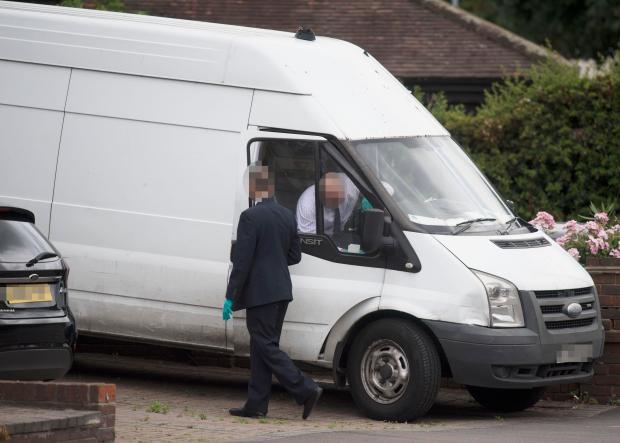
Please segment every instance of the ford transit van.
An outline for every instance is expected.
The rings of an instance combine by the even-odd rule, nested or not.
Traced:
[[[72,307],[81,333],[240,355],[250,352],[243,311],[227,322],[220,320],[238,215],[250,205],[242,176],[249,163],[260,161],[275,173],[276,200],[303,219],[301,263],[291,268],[295,296],[285,320],[281,346],[292,358],[332,370],[336,384],[349,387],[357,404],[370,418],[408,420],[424,415],[433,404],[442,374],[466,386],[481,404],[497,410],[521,410],[537,402],[546,385],[581,382],[593,374],[593,362],[602,354],[603,336],[596,291],[590,275],[553,240],[518,217],[448,133],[412,95],[366,51],[347,42],[314,36],[309,30],[291,33],[107,12],[0,2],[0,205],[24,207],[35,213],[38,227],[58,247],[71,268]],[[339,227],[319,194],[321,178],[336,173],[346,189]]]

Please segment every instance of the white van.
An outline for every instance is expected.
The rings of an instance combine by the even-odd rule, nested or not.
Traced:
[[[221,312],[230,264],[229,258],[239,215],[249,204],[242,177],[248,163],[259,160],[270,165],[276,176],[276,199],[296,213],[300,196],[330,170],[347,177],[349,203],[344,238],[330,233],[319,215],[315,231],[302,234],[303,260],[291,268],[295,298],[287,313],[281,346],[294,359],[332,369],[338,386],[349,385],[356,403],[372,418],[405,420],[423,415],[433,404],[442,374],[466,385],[481,404],[500,410],[521,410],[537,402],[547,384],[582,382],[593,374],[593,361],[602,355],[603,336],[596,290],[588,273],[546,235],[513,215],[510,208],[432,115],[368,53],[352,44],[303,32],[297,34],[161,18],[5,2],[0,2],[0,205],[24,207],[35,213],[38,227],[57,246],[71,267],[71,301],[80,333],[247,355],[249,342],[242,312],[229,322],[222,321]],[[316,195],[317,214],[322,214],[321,199]]]

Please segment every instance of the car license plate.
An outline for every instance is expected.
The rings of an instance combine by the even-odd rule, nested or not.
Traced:
[[[11,305],[27,303],[49,302],[53,300],[51,284],[20,284],[18,285],[6,285],[6,298],[7,304]]]
[[[572,344],[570,345],[562,345],[561,349],[556,352],[556,363],[566,363],[587,362],[593,359],[593,344]]]

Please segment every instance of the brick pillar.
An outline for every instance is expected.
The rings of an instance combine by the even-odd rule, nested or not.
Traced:
[[[589,393],[591,397],[595,398],[600,402],[607,402],[613,400],[620,399],[620,258],[611,258],[587,257],[586,268],[594,280],[598,292],[605,334],[605,348],[603,357],[595,367],[595,375],[590,385],[581,385],[581,391]]]

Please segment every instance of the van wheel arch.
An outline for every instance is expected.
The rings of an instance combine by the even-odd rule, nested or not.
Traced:
[[[425,323],[415,316],[395,310],[379,310],[366,315],[357,320],[337,347],[334,356],[333,365],[335,376],[335,381],[338,387],[346,387],[347,381],[345,377],[349,352],[354,341],[358,334],[368,325],[378,320],[387,319],[402,319],[410,321],[424,330],[432,340],[439,355],[441,364],[442,377],[451,377],[452,373],[445,353],[439,341],[431,329]]]

